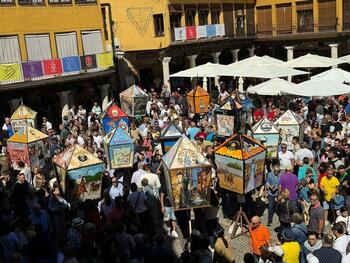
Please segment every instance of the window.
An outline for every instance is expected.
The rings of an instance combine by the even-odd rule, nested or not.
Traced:
[[[0,5],[14,5],[15,3],[15,1],[13,0],[0,0]]]
[[[296,7],[297,11],[297,28],[299,33],[308,32],[313,32],[314,23],[313,18],[313,2],[311,1],[306,1],[308,2],[297,3]]]
[[[43,0],[19,0],[19,4],[22,5],[42,5],[44,4]]]
[[[157,15],[153,15],[154,24],[155,36],[164,36],[164,27],[163,14],[155,14]]]
[[[196,10],[190,9],[189,9],[185,11],[186,19],[186,26],[195,26],[195,20]]]
[[[18,36],[2,36],[4,37],[0,37],[0,64],[10,63],[19,62],[21,61],[21,57],[19,45]]]
[[[51,4],[70,4],[73,2],[70,0],[48,0],[48,3]]]
[[[61,57],[76,56],[78,55],[77,41],[77,37],[75,32],[71,32],[69,33],[59,33],[55,34],[57,50],[58,57],[63,58]]]
[[[236,32],[237,36],[243,36],[245,33],[245,20],[246,18],[244,12],[244,4],[236,4],[234,5],[235,11],[235,20]]]
[[[76,4],[93,4],[98,2],[95,0],[76,0],[76,2],[75,0]]]
[[[220,24],[220,12],[222,12],[218,9],[212,9],[211,12],[212,24]]]
[[[199,25],[207,25],[208,23],[208,18],[209,10],[201,9],[203,10],[199,10]]]
[[[170,24],[171,28],[177,28],[181,27],[181,20],[182,14],[180,13],[170,13]]]
[[[25,38],[27,53],[28,60],[38,60],[51,59],[52,57],[51,51],[50,38],[49,34],[39,34],[37,35],[25,35]]]
[[[95,30],[97,31],[84,31],[80,34],[82,34],[82,39],[83,45],[84,55],[89,55],[94,54],[103,53],[103,44],[100,30]]]
[[[102,8],[102,12],[103,26],[104,30],[105,40],[108,40],[109,39],[107,25],[107,13],[106,8]]]

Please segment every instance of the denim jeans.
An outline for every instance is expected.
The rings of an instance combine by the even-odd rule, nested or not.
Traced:
[[[273,220],[273,216],[276,211],[276,202],[275,198],[277,197],[269,195],[268,195],[268,223],[271,224]]]

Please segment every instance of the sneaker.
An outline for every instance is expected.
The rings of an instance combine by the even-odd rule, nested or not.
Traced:
[[[171,237],[176,238],[178,238],[178,235],[176,231],[174,230],[172,231],[171,232]]]

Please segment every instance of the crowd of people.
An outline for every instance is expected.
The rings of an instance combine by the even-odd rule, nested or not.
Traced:
[[[232,219],[239,207],[237,203],[239,195],[221,188],[215,173],[215,148],[221,142],[216,130],[214,109],[231,95],[225,86],[213,89],[208,112],[199,116],[189,113],[185,91],[179,90],[169,93],[165,85],[161,92],[148,91],[150,99],[146,107],[146,116],[132,119],[129,130],[135,145],[134,164],[130,169],[110,169],[103,147],[103,134],[101,124],[101,107],[96,103],[87,111],[82,105],[70,109],[57,128],[45,116],[42,120],[40,130],[49,136],[50,156],[44,160],[42,167],[35,167],[32,171],[22,163],[17,164],[22,170],[13,170],[6,162],[6,139],[13,135],[10,119],[6,118],[3,127],[1,179],[0,190],[0,262],[38,262],[42,263],[95,262],[194,262],[234,262],[235,258],[232,247],[225,237],[225,230],[219,224],[219,213],[224,218]],[[264,187],[267,197],[267,225],[263,224],[251,193],[246,195],[243,207],[249,218],[250,248],[244,256],[244,262],[335,262],[343,263],[350,262],[350,146],[350,112],[345,110],[348,104],[348,97],[342,96],[319,100],[294,99],[289,101],[284,97],[279,99],[254,97],[254,108],[245,134],[252,135],[251,127],[264,116],[274,121],[289,108],[305,119],[304,140],[300,142],[298,137],[293,137],[293,149],[288,149],[286,144],[279,145],[278,159],[266,161],[266,183]],[[176,123],[214,166],[209,208],[174,211],[168,192],[161,163],[162,155],[159,139],[161,130],[171,122]],[[101,196],[99,200],[71,200],[61,191],[59,178],[52,163],[52,158],[74,144],[79,144],[104,162]],[[176,256],[169,242],[180,237],[185,241],[181,257]],[[278,240],[272,240],[272,231],[277,232]],[[192,227],[187,223],[192,219]]]

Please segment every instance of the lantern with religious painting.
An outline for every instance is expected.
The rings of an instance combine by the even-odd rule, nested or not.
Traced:
[[[208,92],[198,85],[194,88],[194,89],[189,92],[188,91],[187,98],[189,112],[196,114],[199,114],[208,112],[208,109],[210,101],[210,96]]]
[[[243,107],[240,103],[237,102],[234,98],[230,96],[221,106],[214,111],[217,129],[218,136],[229,137],[236,133],[240,125],[240,121],[239,116],[240,112]]]
[[[49,149],[49,137],[45,134],[40,131],[35,129],[30,126],[24,126],[19,129],[16,133],[7,140],[7,150],[13,169],[18,170],[22,169],[18,166],[18,162],[21,161],[28,167],[32,170],[36,167],[44,167],[44,158],[50,156]]]
[[[11,125],[14,131],[15,132],[16,132],[21,128],[28,125],[34,128],[36,128],[36,120],[37,112],[36,112],[27,106],[23,104],[21,104],[12,115],[11,118]]]
[[[107,135],[110,131],[117,127],[119,127],[126,131],[128,131],[129,119],[128,115],[123,112],[115,103],[112,103],[108,105],[108,106],[102,114],[101,116],[102,122],[102,127],[104,131]]]
[[[145,92],[139,87],[135,85],[132,86],[121,93],[120,94],[121,109],[129,116],[133,117],[146,115],[146,109],[147,103],[149,98],[146,92]]]
[[[280,135],[279,130],[270,120],[265,117],[255,124],[252,129],[252,134],[254,138],[255,139],[259,141],[266,147],[267,151],[267,157],[272,158],[277,158],[278,148],[278,147],[280,140]]]
[[[173,122],[171,122],[162,130],[159,138],[162,148],[163,155],[170,150],[170,149],[182,135],[183,133],[182,129],[178,125]]]
[[[61,188],[68,199],[75,199],[83,201],[87,199],[96,199],[100,198],[101,192],[101,179],[104,166],[103,162],[92,154],[87,150],[76,144],[72,146],[53,158],[53,162],[55,166],[57,174],[57,179],[60,184]]]
[[[210,207],[210,188],[211,182],[212,164],[206,158],[186,136],[182,135],[175,144],[163,157],[162,162],[164,169],[164,173],[167,190],[169,198],[175,210],[179,210],[204,207]]]
[[[289,150],[293,150],[293,146],[292,141],[293,137],[297,137],[301,143],[303,141],[304,131],[304,122],[303,118],[298,115],[294,112],[290,110],[287,110],[284,114],[277,119],[274,124],[279,129],[281,138],[281,143],[285,143],[287,146],[288,151]]]
[[[217,175],[219,179],[220,187],[230,191],[242,194],[245,194],[262,185],[265,174],[265,165],[266,149],[264,146],[254,139],[242,134],[235,134],[222,144],[215,150],[215,160],[217,167]]]
[[[133,166],[134,150],[134,145],[132,139],[126,131],[119,127],[117,127],[108,133],[103,139],[104,146],[105,152],[108,157],[109,163],[111,169],[117,169],[131,167]]]

